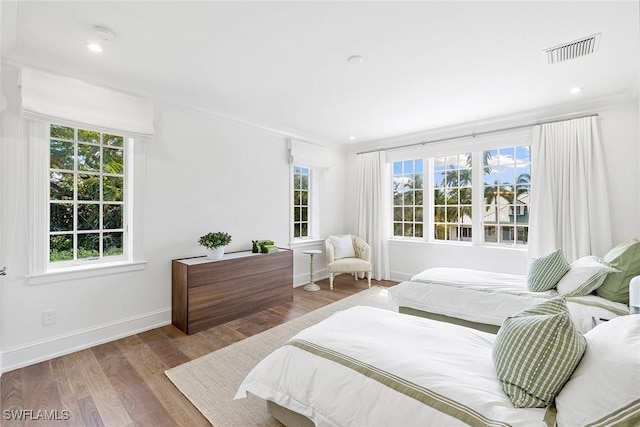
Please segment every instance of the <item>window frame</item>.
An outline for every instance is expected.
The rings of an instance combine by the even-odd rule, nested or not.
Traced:
[[[513,201],[503,206],[509,209],[509,216],[516,217],[520,215],[516,212],[522,209],[526,212],[530,209],[530,203],[523,205],[517,204],[518,190],[520,188],[528,187],[528,195],[531,196],[531,143],[528,144],[520,144],[492,149],[483,150],[482,156],[484,156],[484,151],[497,151],[498,158],[498,176],[502,174],[501,169],[505,167],[499,160],[502,155],[501,151],[505,149],[513,149],[513,155],[514,163],[505,165],[510,168],[513,164],[513,178],[511,183],[508,182],[504,183],[500,179],[489,186],[483,181],[481,185],[481,194],[485,196],[487,188],[493,185],[497,189],[498,193],[502,193],[501,189],[511,187],[513,195]],[[496,209],[496,221],[494,225],[496,236],[495,242],[485,240],[485,227],[487,226],[484,221],[486,213],[486,198],[483,197],[482,208],[483,206],[482,235],[482,244],[487,246],[496,245],[502,247],[518,247],[527,248],[527,243],[518,243],[519,228],[526,228],[527,237],[530,226],[528,220],[525,226],[519,226],[517,218],[512,221],[501,221],[498,214],[499,206]],[[528,145],[529,158],[525,165],[528,169],[529,182],[525,183],[519,183],[519,178],[523,174],[517,175],[518,164],[517,149]],[[501,236],[504,228],[510,229],[513,234],[513,242],[503,242]]]
[[[51,261],[51,250],[48,250],[47,269],[52,269],[111,262],[123,261],[128,259],[131,245],[129,241],[128,222],[129,205],[132,201],[130,185],[131,163],[128,158],[132,155],[131,147],[133,143],[131,139],[120,135],[115,135],[122,138],[123,147],[110,147],[104,143],[103,137],[109,133],[96,131],[92,129],[73,126],[64,126],[73,129],[74,136],[73,140],[49,137],[49,144],[54,139],[73,143],[73,150],[74,164],[73,169],[51,168],[51,149],[49,149],[49,174],[59,171],[74,174],[74,197],[70,200],[52,200],[50,191],[48,197],[48,221],[50,225],[51,215],[51,206],[59,204],[73,204],[74,219],[79,217],[79,210],[81,205],[97,205],[99,210],[98,215],[99,224],[97,229],[85,230],[78,227],[77,220],[73,225],[71,230],[52,231],[49,224],[49,246],[52,236],[59,235],[72,235],[74,260]],[[99,200],[84,201],[79,198],[78,183],[79,176],[84,175],[100,177]],[[85,145],[100,148],[100,167],[98,171],[82,170],[78,163],[80,146]],[[96,257],[78,258],[78,250],[80,246],[78,240],[81,235],[97,233],[100,237],[98,250],[100,254]],[[103,171],[104,148],[122,151],[123,161],[123,173],[118,175]],[[104,200],[104,177],[121,177],[123,181],[122,188],[124,198],[120,201],[114,201]],[[122,227],[115,229],[105,229],[103,220],[104,208],[108,205],[122,205]],[[113,232],[122,233],[122,255],[104,256],[103,239],[104,234]],[[78,134],[79,130],[84,130],[100,133],[101,139],[98,143],[81,141]],[[49,128],[58,124],[50,123]]]
[[[412,240],[424,238],[425,210],[425,205],[424,201],[426,188],[425,183],[425,165],[429,162],[419,158],[412,159],[400,160],[391,163],[392,189],[392,212],[391,216],[392,220],[391,235],[396,239],[410,239]],[[406,197],[402,197],[402,204],[396,204],[395,199],[396,183],[395,179],[399,176],[402,181],[408,178],[413,182],[410,191],[413,195],[413,203],[409,204],[405,204]],[[407,224],[412,224],[413,236],[405,236]],[[409,221],[405,219],[406,208],[411,210],[413,219]],[[422,209],[422,221],[416,221],[416,209]],[[422,205],[416,203],[417,190],[422,193]],[[398,223],[402,229],[402,235],[395,235],[395,228]],[[416,175],[420,175],[421,185],[417,188],[414,180]],[[401,163],[401,172],[396,175],[395,168],[395,163]],[[396,209],[401,209],[402,213],[400,220],[396,220]],[[411,171],[407,172],[405,168],[407,162],[411,162]],[[416,227],[419,223],[421,226],[420,236],[416,236],[417,232]],[[420,161],[420,171],[418,171],[417,161]]]
[[[319,213],[321,181],[321,168],[305,165],[301,163],[294,163],[290,165],[290,189],[289,193],[290,201],[290,218],[289,222],[290,234],[289,240],[291,245],[318,240],[319,238],[319,225],[320,221],[319,217]],[[307,201],[307,236],[299,237],[295,237],[295,207],[296,207],[294,194],[296,189],[294,184],[295,176],[295,168],[302,168],[308,170]]]
[[[507,132],[503,132],[475,137],[464,137],[452,142],[426,144],[422,147],[398,152],[387,157],[391,170],[395,161],[423,159],[424,169],[424,191],[429,194],[424,201],[424,207],[423,226],[424,234],[423,238],[411,238],[393,235],[393,195],[391,195],[389,211],[391,216],[388,227],[391,231],[391,240],[401,241],[424,242],[453,245],[490,247],[503,249],[526,250],[527,244],[485,242],[483,220],[484,198],[476,202],[477,194],[483,194],[484,180],[483,176],[484,168],[473,167],[483,163],[483,151],[512,147],[527,146],[531,147],[532,141],[532,133],[530,129]],[[434,171],[433,158],[451,155],[457,155],[468,152],[472,154],[472,225],[471,229],[472,235],[471,241],[436,240],[434,232]],[[391,185],[393,185],[393,172],[392,174]]]
[[[96,130],[101,132],[124,135],[125,142],[125,167],[126,173],[124,181],[126,200],[123,243],[127,249],[124,256],[102,258],[75,262],[49,263],[49,176],[50,172],[49,131],[52,121],[24,120],[23,125],[25,135],[29,142],[29,209],[28,226],[31,231],[29,238],[30,249],[28,283],[36,285],[145,269],[147,262],[143,257],[143,231],[144,207],[143,198],[145,183],[145,150],[143,142],[117,131],[97,128],[86,124],[57,121],[53,124]]]
[[[466,242],[473,241],[473,237],[465,239],[462,238],[462,234],[468,234],[470,228],[472,237],[474,235],[473,230],[473,207],[474,201],[473,194],[475,194],[473,186],[475,179],[473,175],[475,169],[473,152],[469,151],[440,156],[434,156],[429,159],[429,164],[432,177],[434,177],[430,190],[430,207],[433,212],[433,220],[427,228],[431,231],[431,239],[435,241],[460,242]],[[457,203],[453,203],[449,204],[445,193],[444,203],[436,205],[433,200],[436,190],[440,188],[448,189],[454,191],[460,196],[465,189],[471,192],[471,204],[463,204],[459,196]],[[435,164],[438,159],[443,159],[443,175],[447,172],[455,171],[458,176],[454,185],[450,187],[446,185],[443,187],[436,185],[435,178],[436,171]],[[443,239],[436,239],[434,236],[438,225],[443,226],[448,236],[454,226],[456,228],[457,240]],[[460,214],[465,207],[471,208],[471,224],[465,224],[460,221]],[[464,185],[459,179],[463,170],[470,170],[471,185]],[[456,218],[457,222],[449,221],[448,211],[450,206],[457,210]],[[436,208],[444,209],[444,221],[435,221],[436,217],[435,212]],[[455,157],[455,168],[451,169],[452,163],[445,160],[451,157]],[[465,233],[462,232],[464,225],[471,225],[468,227],[464,227]],[[471,160],[471,165],[468,165],[468,160]],[[466,166],[462,166],[463,161]],[[444,181],[447,181],[446,176]]]

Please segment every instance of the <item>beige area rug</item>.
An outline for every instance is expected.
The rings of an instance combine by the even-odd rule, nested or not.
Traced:
[[[244,399],[232,400],[240,384],[251,369],[262,359],[283,344],[300,330],[315,324],[336,312],[357,305],[371,306],[388,309],[392,309],[387,300],[387,288],[374,287],[333,303],[261,333],[250,337],[204,356],[166,371],[166,375],[175,385],[210,422],[216,427],[265,426],[281,426],[278,422],[269,415],[264,401],[252,395]]]

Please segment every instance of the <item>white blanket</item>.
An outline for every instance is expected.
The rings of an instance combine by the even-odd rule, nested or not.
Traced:
[[[370,307],[352,307],[300,332],[289,342],[264,359],[250,372],[241,385],[235,398],[244,398],[248,392],[302,414],[312,420],[317,427],[332,426],[456,426],[469,424],[484,426],[542,426],[544,408],[515,409],[501,388],[495,373],[491,355],[495,336],[471,329]]]
[[[545,300],[559,295],[556,290],[541,292],[531,292],[527,289],[526,276],[457,268],[430,268],[416,275],[409,280],[388,289],[390,302],[395,305],[466,320],[474,322],[500,326],[506,318],[520,311]],[[576,327],[584,334],[604,319],[609,320],[615,317],[629,313],[628,307],[620,303],[616,303],[594,295],[578,297],[567,297],[567,304]]]

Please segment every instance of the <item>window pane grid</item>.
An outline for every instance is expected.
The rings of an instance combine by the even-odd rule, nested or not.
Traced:
[[[433,174],[434,182],[433,200],[434,226],[434,239],[450,241],[471,241],[472,231],[472,156],[470,152],[434,158],[434,170]]]
[[[294,238],[304,238],[309,237],[309,199],[310,177],[310,169],[308,168],[298,166],[294,166],[293,183],[294,198],[293,207],[294,211],[293,218]]]
[[[398,237],[419,238],[423,238],[423,215],[424,195],[423,180],[424,176],[423,161],[422,159],[409,160],[394,162],[393,167],[393,235]]]
[[[529,146],[519,146],[495,150],[483,151],[485,165],[484,174],[483,217],[484,241],[490,243],[497,243],[513,245],[527,244],[528,240],[531,174],[530,155]]]
[[[54,262],[93,259],[124,255],[125,247],[124,231],[125,227],[124,216],[125,209],[124,198],[124,137],[114,135],[104,135],[100,132],[51,124],[50,133],[49,262]]]

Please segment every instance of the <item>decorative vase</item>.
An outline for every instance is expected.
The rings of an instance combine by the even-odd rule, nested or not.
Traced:
[[[223,258],[226,246],[221,246],[216,248],[207,250],[209,254],[208,257],[209,259],[218,260],[222,259]]]

